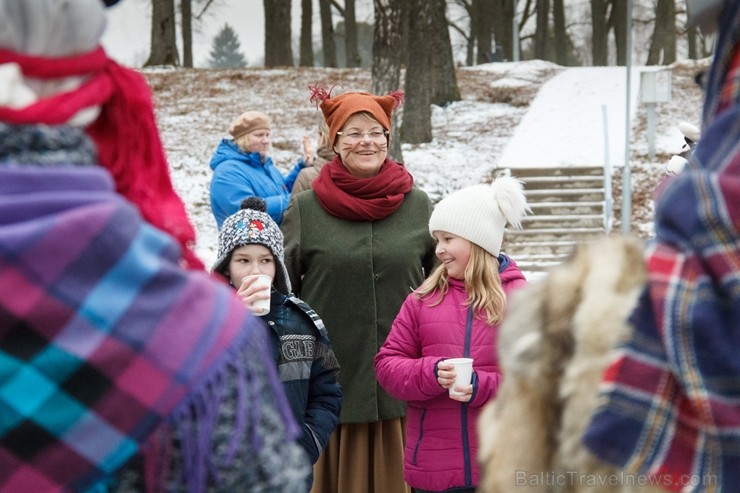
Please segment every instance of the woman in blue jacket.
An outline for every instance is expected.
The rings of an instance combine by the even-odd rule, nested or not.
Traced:
[[[283,175],[274,164],[269,154],[271,125],[268,115],[255,111],[247,111],[239,116],[228,129],[232,139],[223,138],[209,163],[213,173],[210,189],[211,209],[219,229],[226,218],[239,210],[241,201],[250,196],[257,196],[266,201],[268,213],[277,224],[281,224],[283,213],[288,205],[292,188],[299,171],[313,162],[313,157],[308,149],[304,149],[304,157],[294,165],[287,175]]]

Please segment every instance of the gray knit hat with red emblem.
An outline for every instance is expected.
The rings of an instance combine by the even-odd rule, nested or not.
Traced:
[[[276,271],[273,286],[278,292],[288,295],[291,291],[291,284],[284,263],[284,237],[282,231],[266,211],[266,204],[264,200],[258,197],[249,197],[241,202],[241,209],[227,218],[222,225],[219,235],[218,258],[212,270],[223,275],[226,275],[231,257],[235,249],[250,244],[255,244],[264,246],[272,252],[276,265]]]

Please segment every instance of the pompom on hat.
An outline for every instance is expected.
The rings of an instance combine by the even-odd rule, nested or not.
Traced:
[[[233,121],[229,128],[229,132],[233,139],[235,140],[258,129],[271,129],[271,123],[268,116],[258,111],[248,111],[243,113]]]
[[[456,191],[439,202],[434,209],[429,221],[429,232],[444,231],[461,237],[481,247],[495,257],[499,255],[503,239],[504,230],[507,223],[521,230],[521,220],[530,210],[527,204],[522,182],[510,176],[500,176],[492,183],[475,185]]]
[[[276,290],[286,295],[291,293],[291,284],[284,263],[284,237],[279,227],[266,211],[267,209],[265,201],[258,197],[249,197],[241,202],[240,210],[228,217],[224,222],[219,233],[218,258],[212,269],[215,272],[225,276],[234,250],[245,245],[254,244],[265,246],[272,252],[276,265],[276,271],[273,285]]]
[[[351,116],[357,113],[367,112],[373,116],[386,131],[391,129],[392,112],[401,105],[404,99],[404,92],[400,90],[392,92],[383,96],[377,96],[367,92],[348,92],[332,97],[331,92],[336,85],[329,89],[324,84],[318,84],[309,87],[311,94],[310,101],[316,103],[321,110],[329,128],[329,142],[332,147],[335,142],[337,134]]]

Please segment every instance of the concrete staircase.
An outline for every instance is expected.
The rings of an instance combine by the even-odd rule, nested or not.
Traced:
[[[570,254],[577,243],[591,241],[606,234],[611,228],[611,198],[610,181],[605,187],[603,167],[523,168],[511,168],[505,171],[523,182],[532,213],[522,221],[523,230],[506,229],[502,250],[511,256],[523,271],[535,272],[545,271],[551,266],[558,264]]]

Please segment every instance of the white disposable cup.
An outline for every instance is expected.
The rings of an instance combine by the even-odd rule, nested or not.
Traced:
[[[444,360],[446,363],[451,363],[455,366],[456,376],[455,382],[449,389],[449,395],[464,395],[464,392],[459,392],[454,390],[455,388],[464,386],[470,384],[472,379],[473,363],[473,358],[453,358]]]
[[[254,286],[259,286],[269,295],[271,293],[272,279],[269,275],[262,274],[252,275],[246,276],[242,279],[242,283],[245,279],[252,278],[257,278],[253,283]],[[267,299],[258,299],[251,305],[251,309],[254,314],[260,316],[264,316],[270,312],[270,297],[268,296]]]

